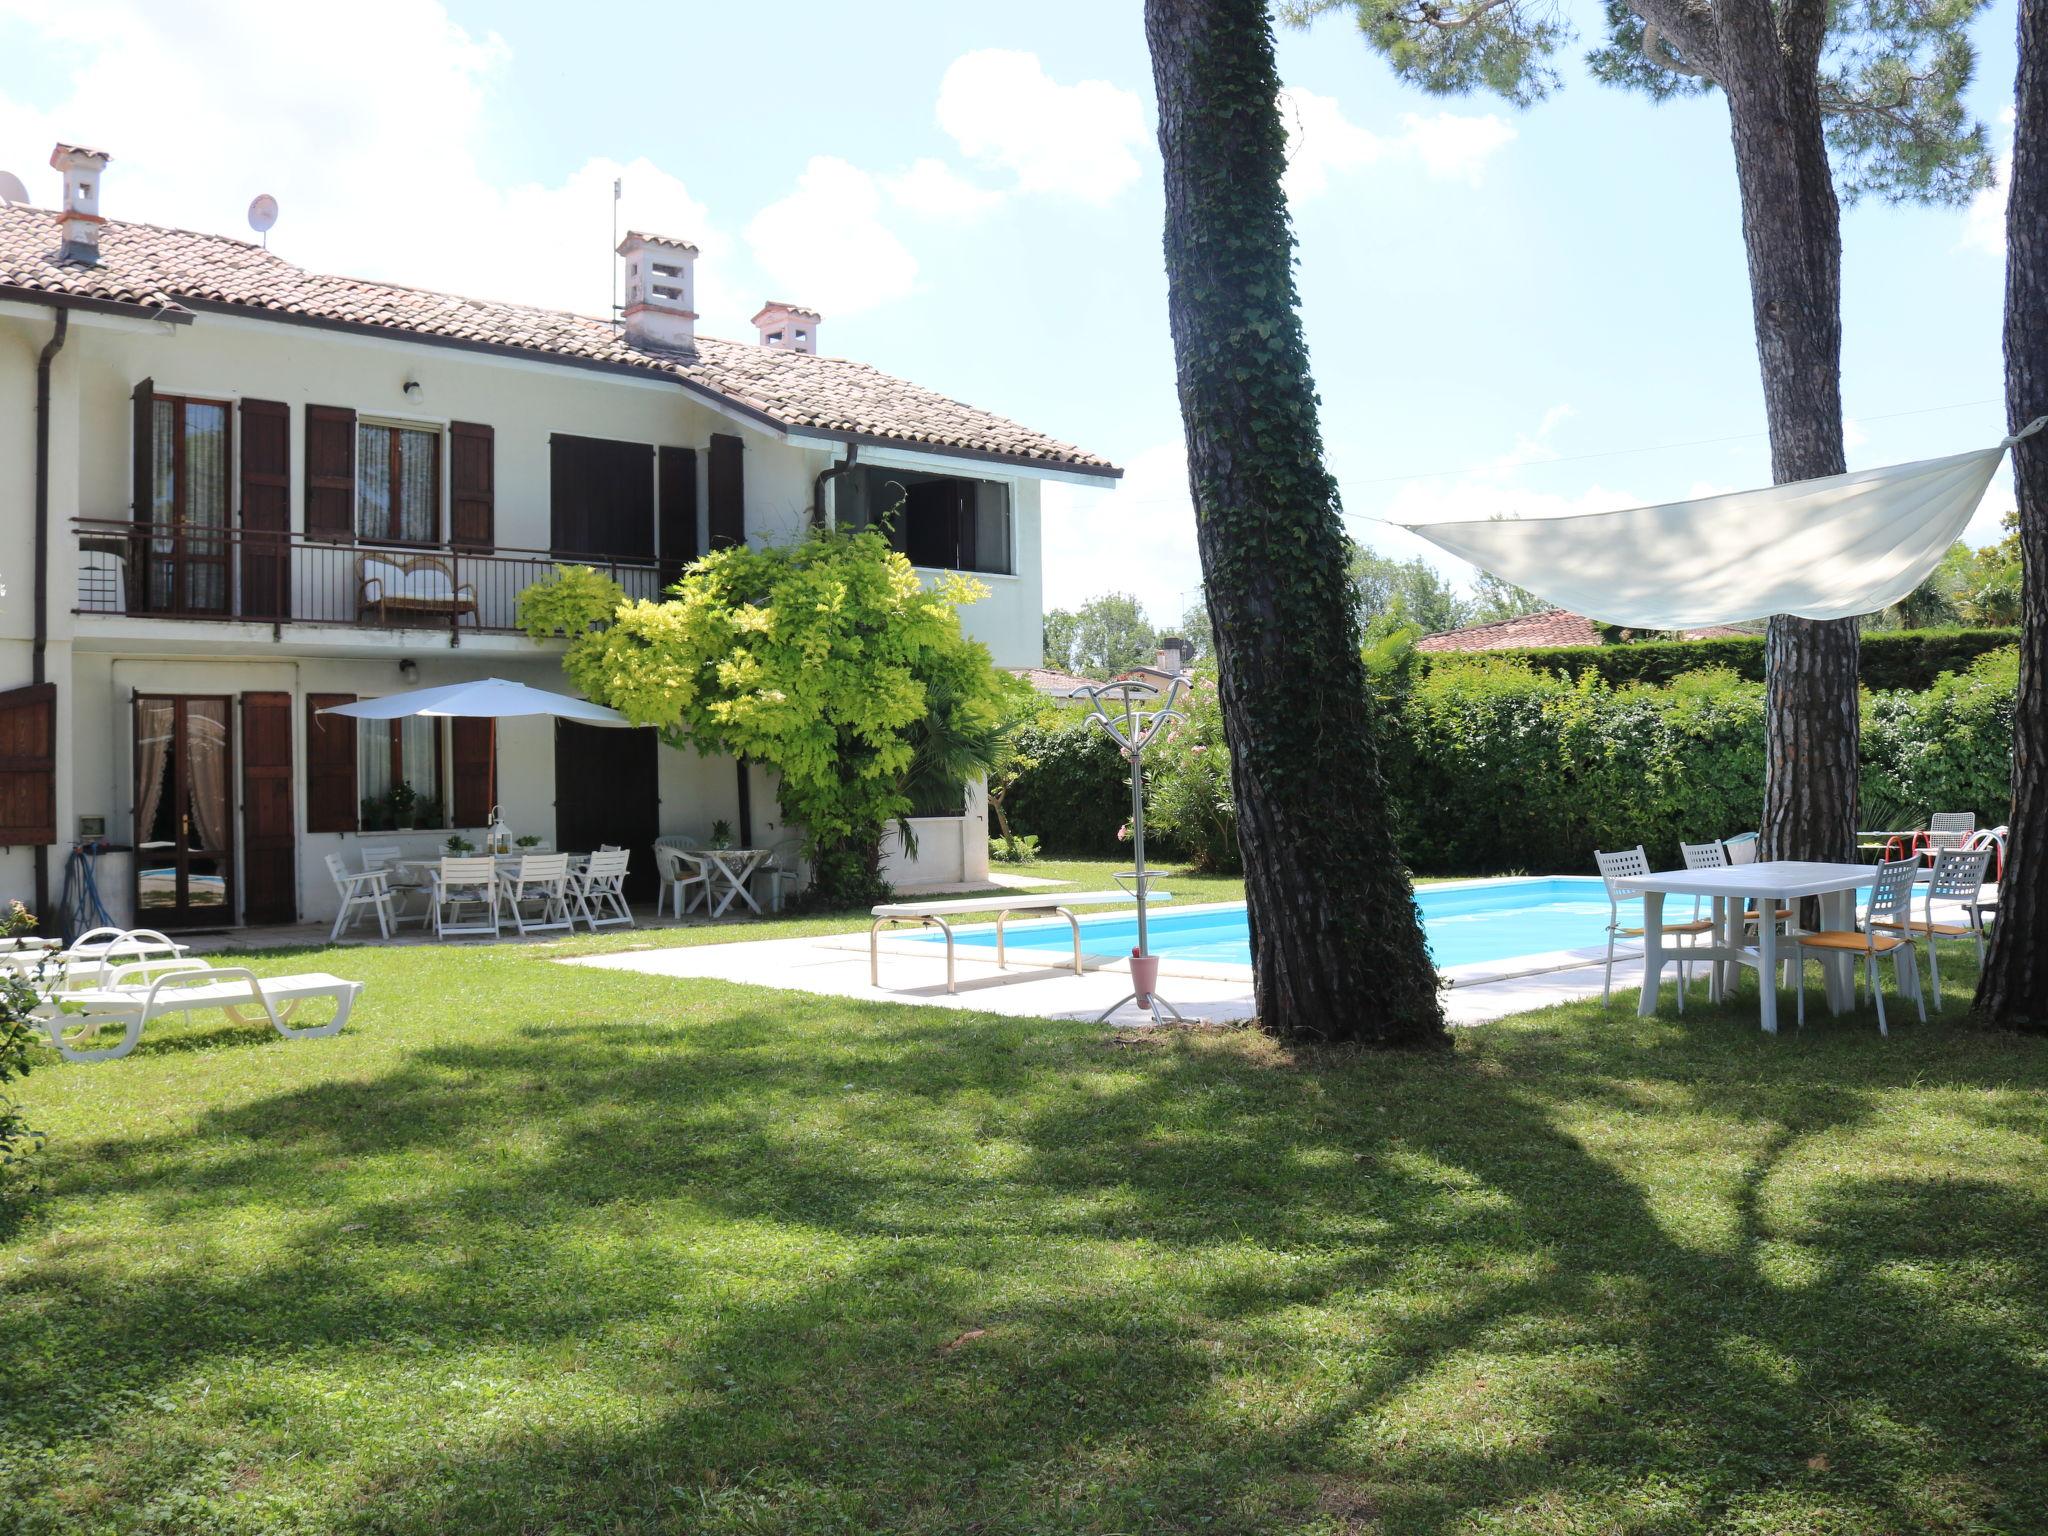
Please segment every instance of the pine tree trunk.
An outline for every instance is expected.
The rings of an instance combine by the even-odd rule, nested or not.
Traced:
[[[1410,883],[1392,839],[1357,624],[1346,586],[1347,545],[1322,445],[1293,275],[1293,238],[1280,185],[1285,145],[1269,21],[1262,0],[1146,0],[1145,21],[1157,92],[1166,199],[1165,251],[1178,384],[1246,872],[1259,1015],[1267,1028],[1298,1037],[1386,1045],[1441,1045],[1448,1037]]]
[[[1981,1013],[1996,1025],[2048,1030],[2048,836],[2048,433],[2017,442],[2012,450],[2023,565],[2023,616],[2013,750],[2013,800],[1996,926],[1976,1002]],[[2020,0],[2014,155],[2008,201],[2005,348],[2008,420],[2014,432],[2048,411],[2048,0]]]
[[[1842,473],[1845,466],[1840,390],[1841,306],[1839,211],[1826,146],[1817,72],[1827,16],[1821,0],[1717,0],[1714,6],[1740,193],[1757,344],[1776,483]],[[1761,854],[1766,859],[1850,860],[1854,857],[1859,778],[1858,624],[1855,620],[1820,621],[1773,615],[1767,642],[1767,759]]]

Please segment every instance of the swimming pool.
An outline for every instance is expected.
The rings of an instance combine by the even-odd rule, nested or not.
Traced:
[[[1420,886],[1417,893],[1434,962],[1441,971],[1604,945],[1609,906],[1600,880],[1590,877],[1536,877]],[[1153,909],[1148,922],[1150,950],[1164,958],[1203,965],[1251,966],[1246,909],[1242,903],[1177,910],[1169,905]],[[1081,918],[1082,947],[1088,955],[1127,955],[1137,944],[1134,911]],[[1064,950],[1071,940],[1065,918],[1008,923],[1007,940],[1013,949]],[[994,949],[995,934],[992,927],[957,931],[957,944]],[[943,943],[943,935],[919,936],[922,942]]]

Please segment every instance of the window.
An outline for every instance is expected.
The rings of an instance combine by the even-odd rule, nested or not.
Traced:
[[[444,825],[442,786],[442,755],[440,721],[422,716],[388,721],[359,721],[357,740],[361,829],[380,830],[409,827],[439,827]]]
[[[879,526],[914,565],[930,569],[947,569],[997,574],[1013,573],[1009,486],[996,482],[863,466],[834,483],[836,522],[841,527]]]
[[[154,611],[180,613],[224,612],[227,606],[230,433],[227,402],[156,394],[151,400],[150,475],[147,519],[158,532],[150,541],[147,606]]]
[[[431,546],[439,541],[439,464],[440,434],[438,429],[377,423],[358,423],[357,434],[356,532],[358,537],[369,541]]]

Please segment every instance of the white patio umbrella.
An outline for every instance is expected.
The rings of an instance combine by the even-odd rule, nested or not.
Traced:
[[[616,711],[598,704],[495,677],[360,700],[323,709],[320,713],[366,719],[388,720],[409,717],[503,718],[529,716],[552,716],[587,724],[611,727],[630,727],[632,723]]]

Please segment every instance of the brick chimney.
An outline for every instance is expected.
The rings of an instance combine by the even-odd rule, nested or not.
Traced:
[[[699,252],[690,242],[639,232],[629,232],[616,249],[625,262],[623,319],[627,338],[635,344],[673,350],[694,351],[694,262]]]
[[[770,349],[789,350],[813,354],[817,352],[817,335],[821,317],[818,311],[778,301],[768,301],[752,320],[758,329],[760,344]]]
[[[104,169],[110,157],[100,150],[60,143],[56,144],[49,163],[64,176],[63,206],[57,216],[61,237],[60,260],[90,265],[98,263],[100,226],[105,222],[99,212],[99,192]]]

